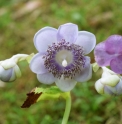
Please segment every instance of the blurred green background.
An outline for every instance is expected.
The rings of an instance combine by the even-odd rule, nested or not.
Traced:
[[[79,26],[79,30],[85,30],[91,32],[95,34],[97,39],[97,43],[103,41],[109,36],[113,34],[122,34],[122,4],[121,0],[63,0],[0,0],[0,60],[3,60],[9,58],[14,54],[20,53],[31,54],[32,52],[36,53],[37,52],[34,46],[33,41],[33,37],[36,32],[41,28],[45,26],[49,26],[53,27],[58,28],[59,25],[69,22],[75,23]],[[7,83],[4,87],[0,87],[0,124],[60,124],[63,116],[65,105],[65,100],[47,101],[41,101],[27,109],[23,109],[20,107],[23,103],[26,98],[26,94],[35,87],[50,87],[41,84],[37,80],[35,74],[31,72],[26,61],[24,61],[19,63],[22,73],[22,77],[11,83]],[[72,107],[70,116],[68,124],[122,124],[122,106],[121,97],[102,96],[97,93],[94,87],[95,81],[101,76],[101,72],[97,73],[93,73],[93,78],[88,82],[82,84],[78,83],[75,88],[71,91],[72,99]],[[94,61],[93,51],[90,55],[93,64]]]

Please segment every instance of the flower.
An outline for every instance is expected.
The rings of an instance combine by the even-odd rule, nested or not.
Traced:
[[[31,55],[23,54],[18,54],[13,56],[9,59],[7,59],[3,61],[0,61],[0,80],[6,82],[10,82],[15,80],[16,78],[21,76],[21,72],[17,64],[18,62],[26,59],[28,60]]]
[[[96,46],[94,51],[95,59],[99,66],[110,66],[111,68],[115,73],[122,74],[122,36],[118,35],[113,35],[109,37],[108,38],[108,39],[103,42],[102,42],[97,45]]]
[[[91,52],[95,46],[96,42],[96,38],[95,38],[94,34],[91,33],[86,31],[79,31],[78,33],[78,29],[77,25],[71,23],[67,23],[63,25],[62,25],[57,29],[51,27],[47,27],[43,28],[36,33],[34,37],[34,44],[39,53],[36,54],[32,59],[30,63],[30,68],[33,72],[37,74],[37,79],[42,83],[47,84],[51,84],[55,82],[59,89],[63,91],[69,91],[74,88],[77,82],[82,82],[86,81],[90,79],[92,74],[92,68],[90,63],[90,59],[87,55],[86,57],[85,55]]]
[[[95,87],[98,93],[102,94],[117,95],[121,95],[122,93],[122,77],[121,76],[117,74],[105,67],[102,67],[103,71],[102,77],[97,81],[96,80]]]

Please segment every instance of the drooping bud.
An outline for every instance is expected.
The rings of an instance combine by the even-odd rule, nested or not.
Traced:
[[[101,78],[100,79],[96,81],[95,86],[96,89],[98,93],[102,94],[117,95],[121,95],[122,93],[122,81],[120,75],[117,74],[105,67],[101,68],[103,69],[103,73]]]
[[[9,69],[4,69],[0,64],[0,80],[4,81],[5,82],[10,82],[15,80],[16,78],[21,76],[21,72],[18,66],[16,65],[13,67]]]
[[[17,78],[21,76],[21,72],[17,64],[19,61],[26,60],[29,62],[32,55],[31,53],[31,55],[23,54],[18,54],[13,56],[9,59],[7,59],[3,61],[0,61],[0,80],[5,82],[9,82],[13,81]]]

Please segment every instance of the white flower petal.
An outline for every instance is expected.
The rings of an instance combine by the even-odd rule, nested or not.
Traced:
[[[89,32],[85,31],[81,31],[78,33],[78,37],[75,43],[76,44],[82,46],[84,49],[85,55],[91,52],[94,48],[96,44],[96,39],[95,35]]]
[[[56,78],[50,73],[46,73],[42,74],[37,74],[37,78],[39,81],[40,82],[44,84],[51,84],[55,82]]]
[[[14,63],[18,63],[19,61],[26,60],[27,57],[31,55],[25,54],[17,54],[15,55],[14,55],[10,58],[14,61],[16,62]]]
[[[116,75],[109,75],[109,76],[101,78],[101,83],[105,85],[108,85],[112,87],[116,86],[120,81],[120,78]]]
[[[36,33],[34,37],[34,44],[37,50],[42,53],[46,52],[47,49],[49,45],[53,44],[51,43],[56,43],[57,41],[57,29],[50,27],[47,27],[43,28]]]
[[[0,60],[0,65],[2,65],[4,69],[8,69],[13,67],[17,65],[16,64],[20,61],[24,60],[30,55],[24,54],[15,54],[17,55],[13,55],[11,58],[1,61]]]
[[[104,66],[101,68],[103,69],[103,73],[106,72],[107,72],[111,75],[118,75],[116,73]]]
[[[75,75],[74,79],[78,82],[84,82],[89,80],[92,76],[92,65],[90,63],[90,58],[88,57],[86,57],[86,67],[82,69],[82,71],[78,74]]]
[[[74,43],[76,40],[78,36],[78,26],[75,24],[70,23],[66,23],[66,24],[60,26],[58,30],[57,37],[58,42],[61,42],[63,38],[66,42]]]
[[[69,91],[73,89],[77,82],[75,80],[67,78],[64,79],[63,76],[61,78],[56,80],[55,82],[56,84],[59,88],[61,90],[65,92]]]
[[[34,56],[31,61],[30,64],[30,68],[32,71],[33,72],[37,74],[42,74],[47,72],[49,71],[45,68],[44,63],[44,59],[42,57],[44,56],[42,54],[38,53],[35,55]]]
[[[95,89],[96,89],[98,93],[103,94],[104,94],[104,86],[101,82],[100,80],[102,79],[100,79],[96,81],[95,85]]]
[[[7,59],[3,61],[2,60],[0,64],[5,70],[6,68],[6,70],[11,68],[15,66],[16,64],[16,62],[11,58],[9,59]]]
[[[104,78],[110,76],[112,75],[108,72],[106,71],[103,71],[101,78]]]

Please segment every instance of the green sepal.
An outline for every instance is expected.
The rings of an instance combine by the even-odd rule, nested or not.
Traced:
[[[68,92],[63,92],[56,86],[52,86],[52,87],[44,89],[45,88],[37,88],[35,89],[35,93],[39,93],[42,92],[42,94],[38,99],[37,101],[44,100],[55,99],[62,98],[66,99],[68,94]]]
[[[97,63],[93,63],[92,66],[94,72],[97,72],[99,68],[99,65]]]
[[[69,96],[70,95],[69,92],[62,92],[58,87],[54,86],[53,86],[49,88],[37,88],[37,87],[32,90],[31,92],[27,93],[27,97],[25,101],[21,107],[23,108],[27,108],[31,106],[33,104],[41,100],[49,100],[63,98],[63,99],[67,99]]]
[[[31,60],[34,55],[34,53],[30,54],[30,55],[26,57],[26,60],[29,64]]]

